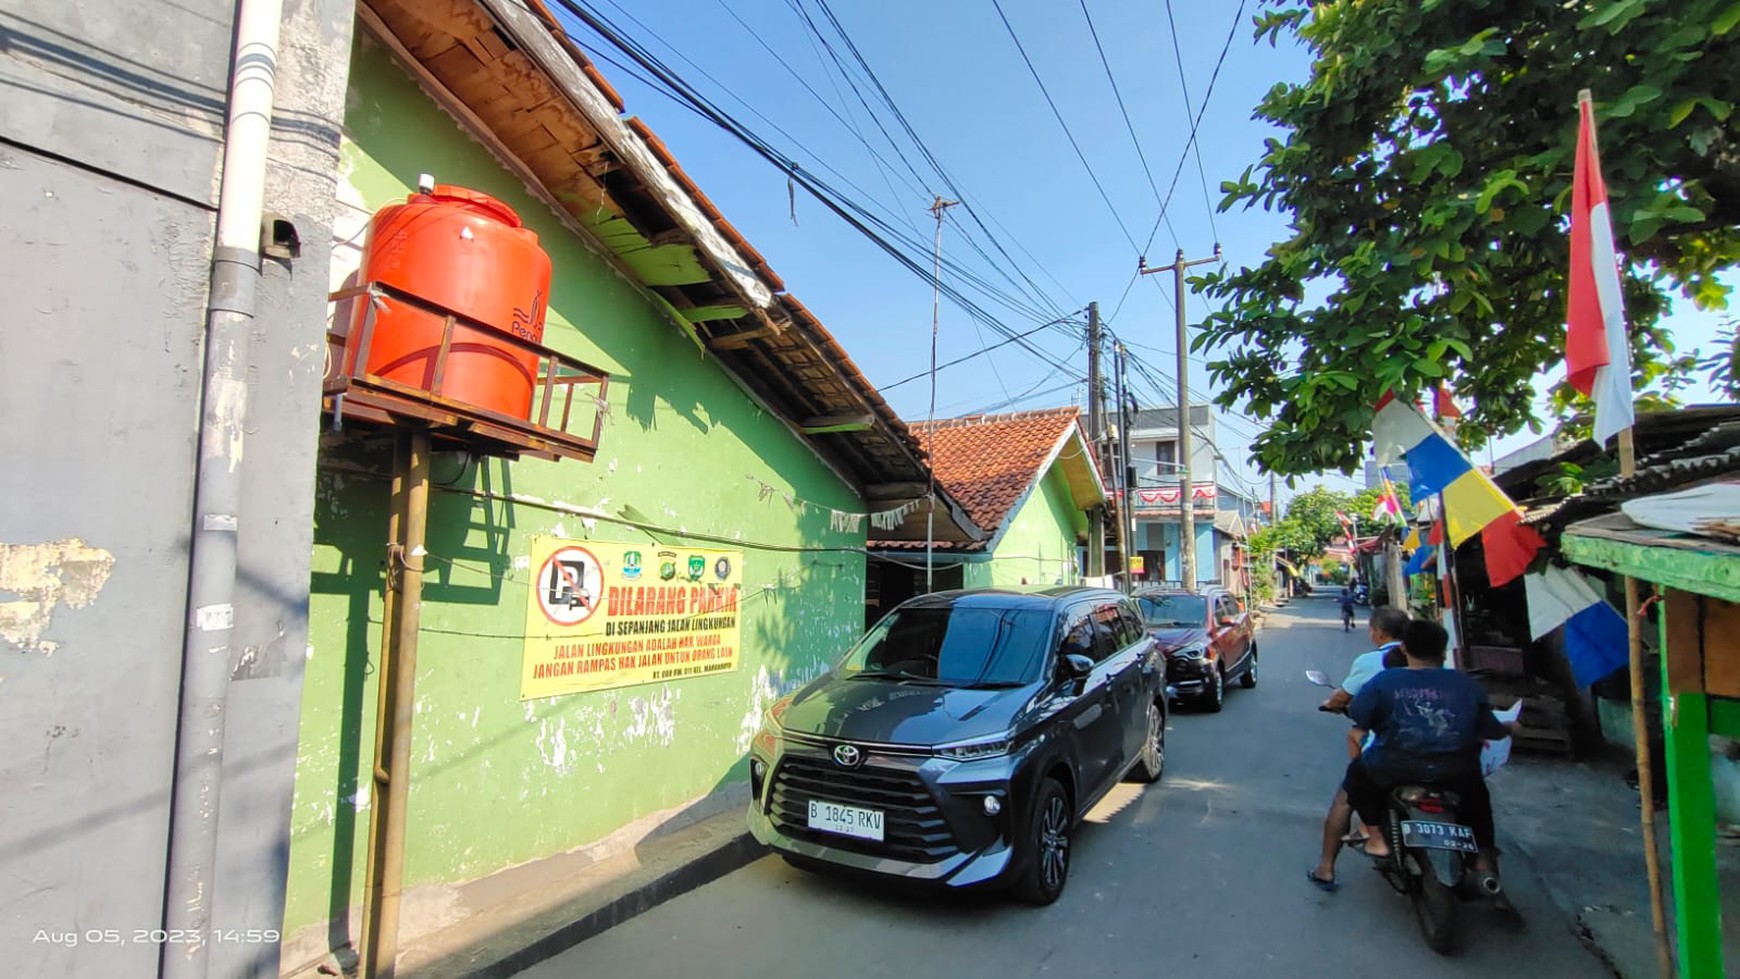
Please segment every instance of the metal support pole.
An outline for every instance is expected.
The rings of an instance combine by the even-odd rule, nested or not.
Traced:
[[[936,220],[935,245],[935,262],[933,274],[933,325],[930,349],[930,395],[927,429],[934,429],[936,396],[937,351],[940,311],[940,273],[943,215],[947,208],[959,202],[946,200],[939,195],[935,197],[929,209]],[[933,579],[934,543],[934,518],[936,502],[934,466],[927,462],[928,481],[927,504],[927,525],[925,571],[925,593],[934,591]]]
[[[428,429],[416,428],[402,434],[394,481],[393,514],[390,525],[395,537],[388,545],[387,596],[391,614],[384,623],[377,717],[377,751],[374,761],[374,806],[371,814],[362,975],[368,979],[390,979],[394,974],[403,873],[404,841],[409,788],[417,658],[426,531],[431,446]]]
[[[1181,524],[1180,557],[1181,585],[1187,591],[1195,591],[1197,580],[1190,409],[1185,271],[1191,266],[1221,261],[1221,249],[1217,242],[1212,257],[1188,261],[1180,247],[1171,266],[1147,268],[1144,260],[1139,260],[1138,273],[1145,274],[1166,270],[1174,271],[1175,281],[1178,411],[1178,450]]]

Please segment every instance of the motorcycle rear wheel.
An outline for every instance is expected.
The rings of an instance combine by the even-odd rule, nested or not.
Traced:
[[[1428,872],[1415,880],[1411,899],[1419,927],[1428,946],[1436,953],[1447,956],[1455,953],[1456,947],[1459,901],[1454,892],[1443,884],[1432,873]]]

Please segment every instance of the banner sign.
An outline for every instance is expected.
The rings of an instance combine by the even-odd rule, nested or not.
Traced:
[[[737,666],[741,633],[739,615],[742,586],[742,552],[651,544],[624,544],[537,537],[532,542],[531,567],[535,569],[527,604],[521,683],[521,701],[731,671]]]
[[[1160,511],[1177,514],[1182,493],[1181,487],[1174,486],[1138,489],[1134,491],[1134,509],[1139,512]],[[1192,484],[1191,493],[1194,511],[1215,511],[1218,500],[1218,484],[1210,482]]]

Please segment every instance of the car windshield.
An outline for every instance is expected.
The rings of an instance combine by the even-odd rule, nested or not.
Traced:
[[[1169,628],[1202,627],[1207,619],[1207,601],[1205,597],[1194,595],[1150,595],[1137,598],[1144,620],[1149,627]]]
[[[965,687],[1012,686],[1032,682],[1039,677],[1051,635],[1053,617],[1045,610],[967,606],[898,608],[875,625],[844,659],[839,672],[847,677],[893,678]]]

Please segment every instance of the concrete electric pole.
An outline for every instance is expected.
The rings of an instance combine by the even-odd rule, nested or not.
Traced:
[[[1096,461],[1103,475],[1105,471],[1103,463],[1104,438],[1105,434],[1100,356],[1101,348],[1101,328],[1097,301],[1088,304],[1088,427],[1089,441],[1096,455]],[[1105,575],[1105,535],[1104,510],[1097,510],[1090,519],[1086,574],[1092,578]]]
[[[1136,499],[1136,476],[1130,453],[1130,430],[1135,421],[1134,411],[1128,403],[1127,370],[1128,352],[1119,341],[1114,347],[1115,369],[1115,389],[1118,408],[1118,466],[1117,481],[1120,489],[1119,524],[1121,569],[1125,577],[1126,590],[1133,590],[1134,578],[1131,572],[1131,558],[1136,552],[1134,510]]]
[[[1176,252],[1175,262],[1167,266],[1147,268],[1144,259],[1139,259],[1138,274],[1150,274],[1169,270],[1175,273],[1178,410],[1178,450],[1181,525],[1180,530],[1180,566],[1182,588],[1193,592],[1197,587],[1190,407],[1188,376],[1188,345],[1186,315],[1186,287],[1185,272],[1188,267],[1221,261],[1221,249],[1218,242],[1211,257],[1187,261],[1181,248]]]

